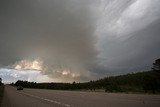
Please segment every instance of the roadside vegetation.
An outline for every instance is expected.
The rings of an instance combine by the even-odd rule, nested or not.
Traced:
[[[17,86],[22,86],[26,88],[34,88],[45,89],[64,90],[91,90],[89,91],[103,90],[106,92],[115,92],[134,93],[148,93],[159,94],[160,92],[160,58],[153,63],[153,66],[152,70],[144,72],[132,73],[124,75],[114,76],[104,78],[94,81],[87,82],[83,83],[75,83],[77,82],[69,83],[40,83],[24,81],[18,80],[15,84],[11,84]]]
[[[0,77],[0,106],[1,104],[2,98],[3,98],[4,86],[2,82],[2,79]]]

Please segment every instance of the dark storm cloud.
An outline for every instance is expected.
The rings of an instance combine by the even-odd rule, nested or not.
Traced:
[[[159,37],[160,31],[159,32],[160,24],[160,7],[159,9],[160,3],[156,0],[139,0],[131,1],[133,0],[127,1],[119,1],[119,2],[123,2],[123,4],[127,4],[121,7],[119,3],[115,0],[113,1],[115,2],[111,2],[110,5],[111,12],[107,13],[103,10],[103,16],[102,21],[100,24],[100,28],[98,32],[101,36],[101,38],[98,44],[102,51],[101,52],[99,56],[99,67],[96,68],[96,71],[103,72],[102,74],[113,75],[123,74],[129,72],[135,72],[145,70],[150,70],[155,59],[159,58],[160,56],[159,46],[160,44],[160,35]],[[108,5],[102,5],[102,7],[106,8],[107,11],[108,9]],[[111,17],[114,19],[109,19],[104,17]],[[113,10],[116,6],[117,11]],[[116,15],[112,13],[117,13]],[[105,23],[103,22],[107,22],[107,24]]]
[[[80,1],[82,2],[71,0],[68,1],[64,0],[49,0],[45,1],[41,0],[14,0],[16,1],[8,0],[1,0],[0,7],[0,33],[1,37],[0,42],[0,62],[1,66],[6,66],[14,63],[18,61],[27,59],[31,60],[36,58],[40,59],[44,62],[46,69],[43,73],[55,77],[56,75],[54,70],[64,69],[68,69],[78,73],[80,79],[82,75],[87,77],[91,75],[86,73],[89,73],[88,68],[94,61],[96,57],[97,53],[94,47],[95,42],[94,34],[95,26],[93,26],[96,21],[96,15],[92,15],[90,7],[94,4],[89,1]]]
[[[155,59],[160,57],[160,53],[159,49],[160,41],[159,31],[160,25],[160,2],[157,0],[13,0],[1,0],[0,3],[0,67],[20,67],[15,65],[24,65],[29,63],[31,67],[34,61],[39,61],[43,67],[41,74],[47,75],[52,78],[67,82],[75,80],[80,81],[85,81],[90,79],[99,78],[103,76],[122,74],[135,71],[148,70],[151,68],[152,63]]]
[[[158,59],[160,56],[160,52],[159,48],[160,44],[160,35],[159,37],[160,32],[159,27],[160,29],[160,20],[157,20],[157,21],[153,23],[149,26],[146,28],[139,31],[129,38],[123,41],[119,42],[116,43],[116,40],[115,40],[110,43],[110,47],[108,49],[107,45],[104,49],[106,54],[104,59],[101,59],[101,63],[102,65],[100,67],[101,72],[105,73],[109,75],[113,75],[122,74],[129,72],[134,72],[142,70],[150,70],[155,59]]]

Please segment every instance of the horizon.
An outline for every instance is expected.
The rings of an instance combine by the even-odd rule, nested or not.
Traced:
[[[0,78],[2,78],[4,83],[11,82],[15,82],[18,80],[23,80],[39,82],[68,82],[72,83],[73,81],[82,82],[93,80],[109,76],[120,75],[136,72],[146,71],[152,69],[152,64],[156,59],[160,58],[160,52],[159,48],[160,44],[160,3],[156,0],[120,0],[122,1],[114,0],[85,0],[81,1],[77,0],[44,0],[46,1],[40,0],[1,0],[0,3],[0,72]]]
[[[152,69],[144,71],[131,72],[123,74],[112,75],[106,76],[99,78],[95,79],[95,80],[81,81],[71,81],[67,82],[59,81],[52,81],[54,80],[50,81],[41,81],[43,82],[39,81],[29,80],[20,78],[19,80],[18,78],[14,80],[8,81],[3,80],[3,79],[1,76],[2,82],[2,83],[7,84],[15,83],[20,80],[21,81],[33,82],[40,83],[74,83],[72,82],[80,83],[84,83],[92,81],[97,81],[97,80],[106,78],[111,77],[121,76],[131,74],[141,73],[145,72],[152,71]],[[3,82],[4,81],[6,82]]]

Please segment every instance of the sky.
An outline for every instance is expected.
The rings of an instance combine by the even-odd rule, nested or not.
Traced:
[[[5,83],[15,82],[18,80],[23,80],[41,82],[84,82],[114,75],[118,75],[135,72],[150,70],[154,61],[160,57],[160,13],[160,2],[157,0],[13,0],[0,0],[0,76]]]

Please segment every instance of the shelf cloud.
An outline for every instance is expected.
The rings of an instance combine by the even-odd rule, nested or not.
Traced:
[[[160,42],[159,30],[160,26],[160,3],[156,0],[80,0],[30,0],[0,0],[0,65],[1,69],[0,72],[2,76],[7,69],[14,74],[25,72],[31,73],[31,71],[38,74],[35,75],[43,75],[48,77],[39,76],[46,80],[51,81],[69,82],[78,81],[86,81],[100,78],[104,76],[123,74],[133,72],[150,69],[154,60],[160,57],[160,52],[159,48]],[[39,81],[39,79],[35,80],[32,77],[31,81]],[[19,79],[24,76],[20,75]],[[29,78],[30,75],[29,75],[25,79]],[[12,74],[10,77],[14,77]]]

